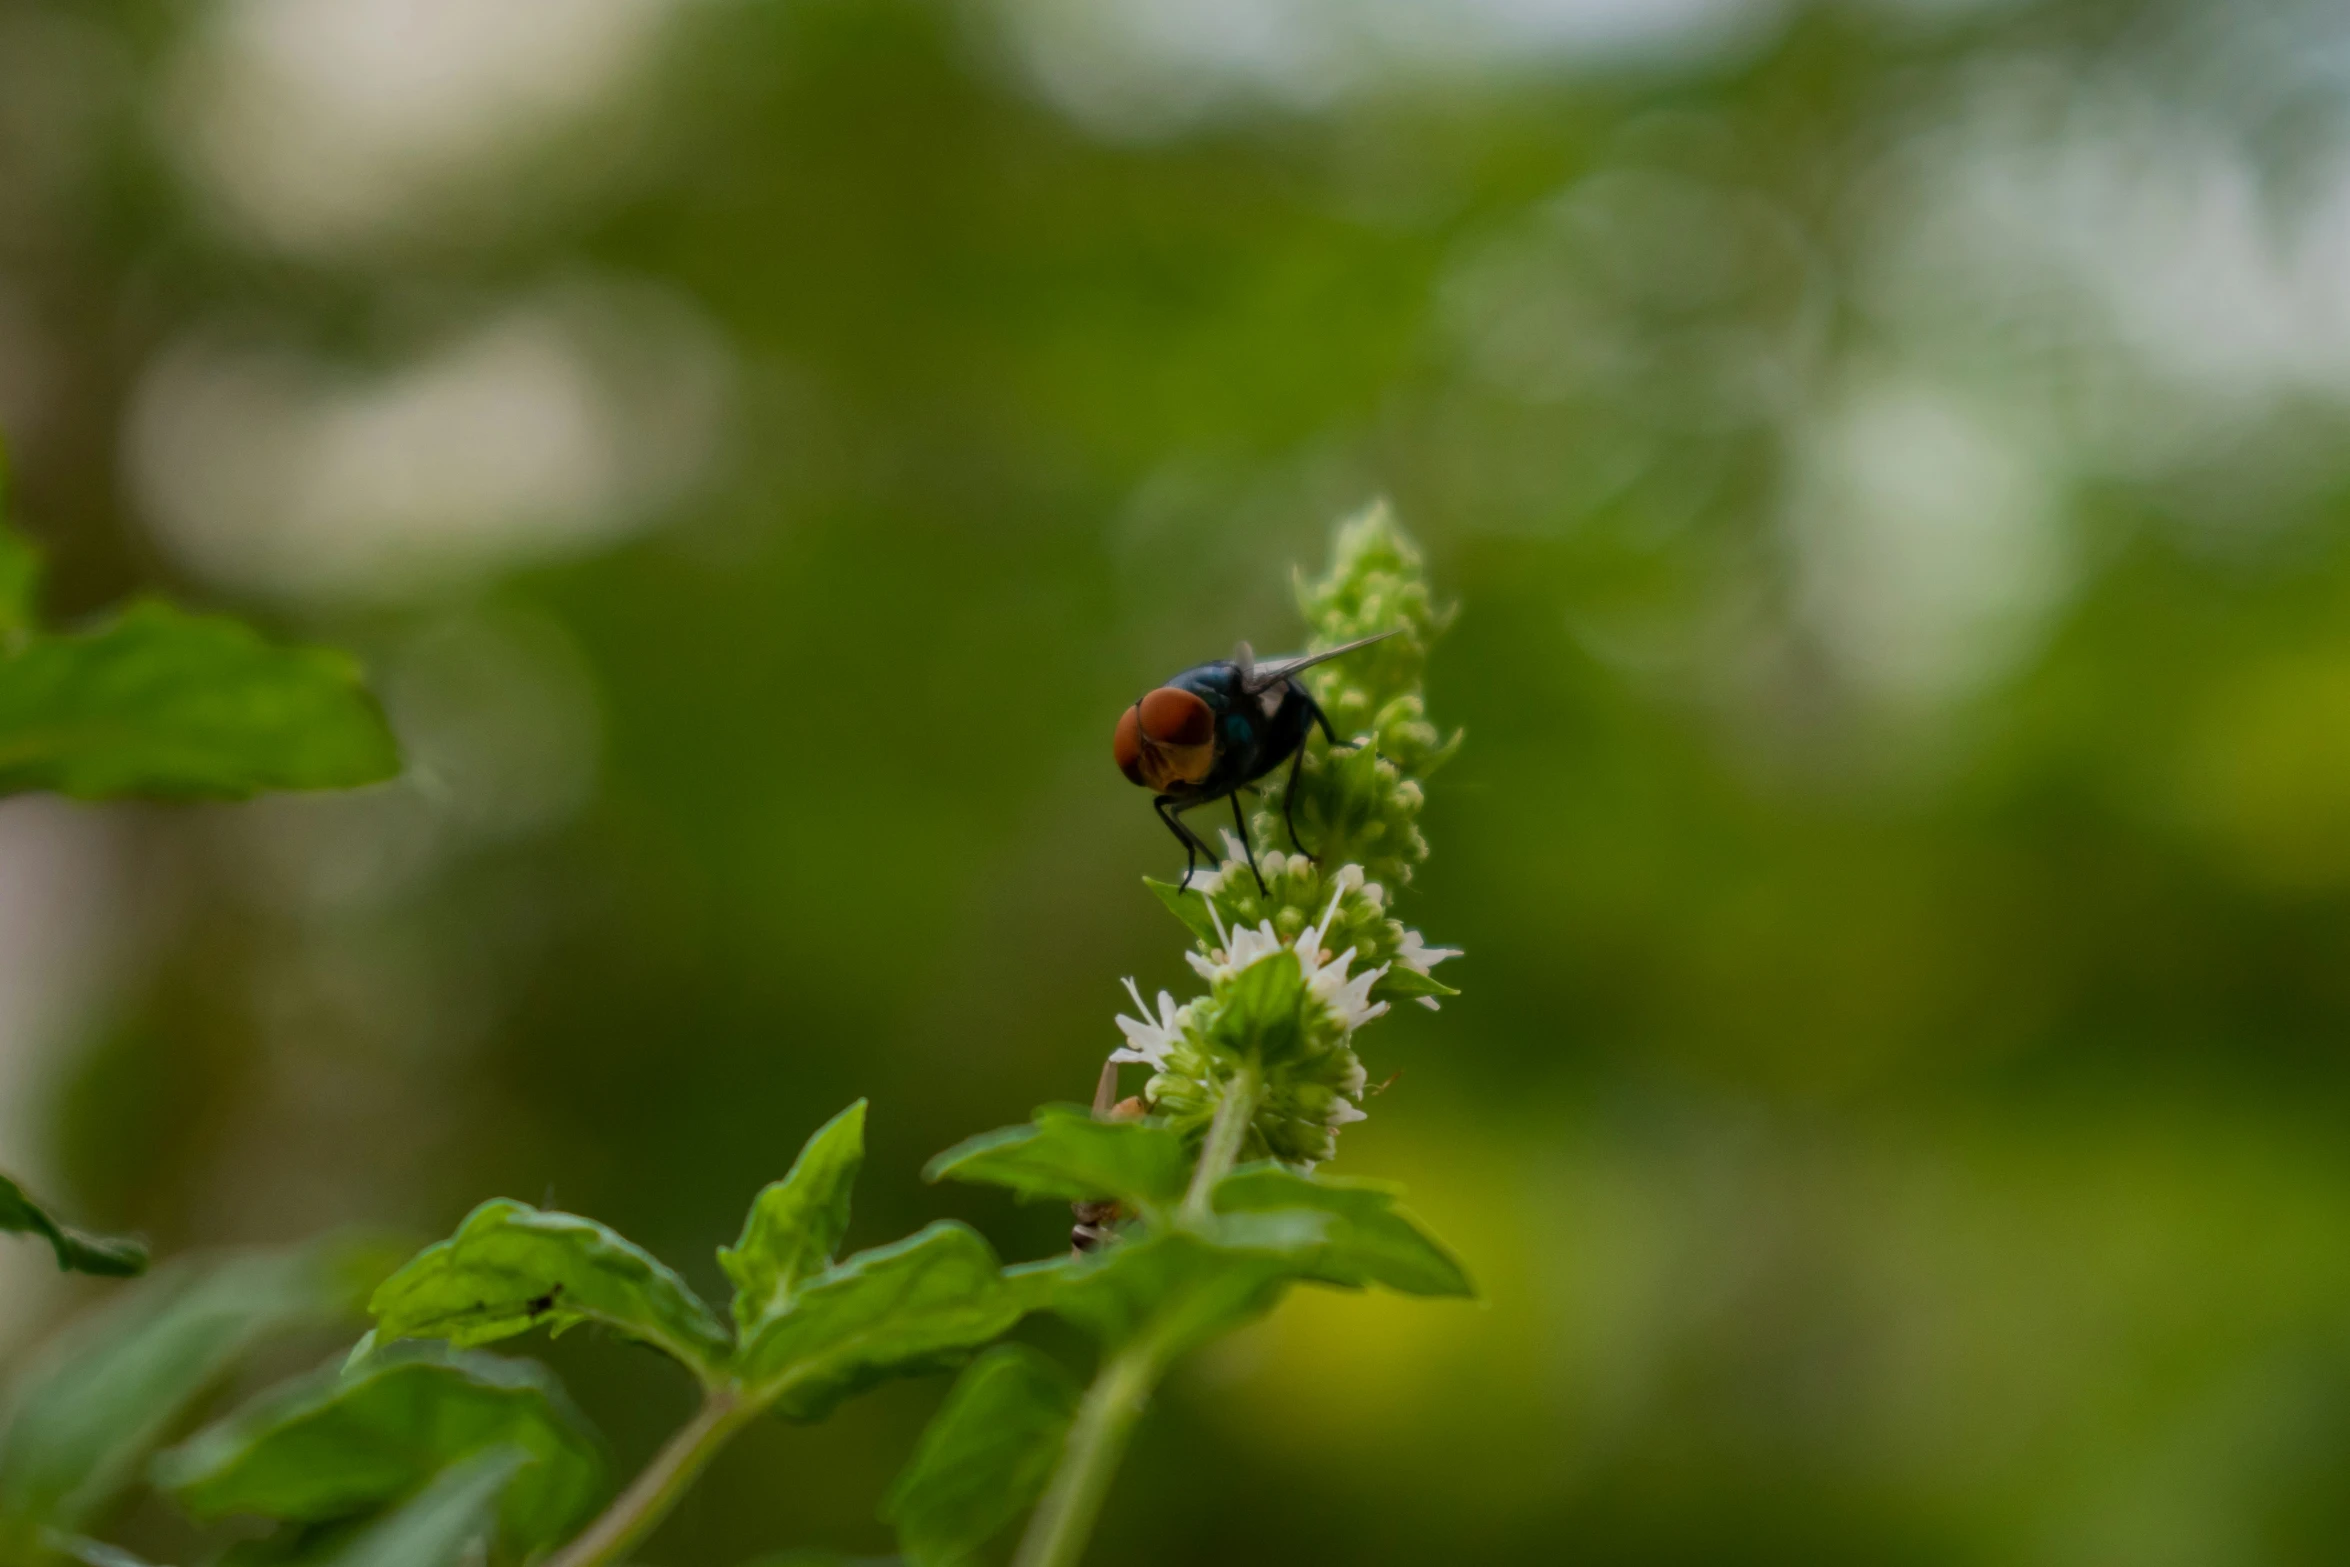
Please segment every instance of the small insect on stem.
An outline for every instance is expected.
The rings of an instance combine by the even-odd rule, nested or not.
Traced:
[[[1125,1214],[1122,1204],[1114,1199],[1091,1199],[1071,1203],[1076,1222],[1071,1231],[1072,1250],[1079,1255],[1089,1253],[1116,1239],[1115,1226]],[[1106,1062],[1098,1079],[1092,1105],[1094,1119],[1108,1121],[1141,1120],[1148,1110],[1140,1096],[1118,1100],[1118,1067],[1116,1062]]]
[[[1186,852],[1185,888],[1204,853],[1212,865],[1216,854],[1181,819],[1182,811],[1230,797],[1243,851],[1261,893],[1266,890],[1237,792],[1289,762],[1290,770],[1282,811],[1293,849],[1304,854],[1293,816],[1306,739],[1317,726],[1332,746],[1342,745],[1328,717],[1298,676],[1307,669],[1399,634],[1393,630],[1321,651],[1259,662],[1246,642],[1239,644],[1232,658],[1188,668],[1142,696],[1121,715],[1113,735],[1113,761],[1132,783],[1155,790],[1153,808]]]

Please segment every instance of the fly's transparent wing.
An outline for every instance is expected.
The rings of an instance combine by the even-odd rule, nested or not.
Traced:
[[[1235,651],[1233,662],[1238,670],[1243,690],[1251,694],[1261,692],[1306,669],[1397,635],[1402,627],[1352,641],[1331,649],[1258,662],[1247,642],[1240,643]]]

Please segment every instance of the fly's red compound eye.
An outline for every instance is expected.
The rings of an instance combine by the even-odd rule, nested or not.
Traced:
[[[1206,702],[1194,693],[1172,687],[1160,687],[1146,694],[1138,705],[1141,731],[1154,744],[1170,747],[1193,747],[1207,744],[1213,735],[1213,716]]]
[[[1113,736],[1113,757],[1119,769],[1133,783],[1146,786],[1146,779],[1141,769],[1142,747],[1140,724],[1140,708],[1138,704],[1125,710],[1118,721]]]
[[[1113,756],[1122,773],[1133,783],[1160,791],[1197,784],[1215,767],[1214,717],[1204,700],[1191,692],[1164,686],[1150,692],[1122,714],[1113,737]]]

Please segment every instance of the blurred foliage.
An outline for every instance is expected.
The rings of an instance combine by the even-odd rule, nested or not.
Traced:
[[[0,1175],[0,1232],[35,1235],[48,1242],[60,1269],[106,1276],[131,1276],[143,1270],[148,1259],[144,1246],[135,1240],[92,1235],[59,1222],[28,1195],[17,1182]]]
[[[261,1396],[156,1460],[155,1482],[200,1521],[240,1515],[308,1526],[337,1525],[400,1505],[449,1469],[488,1451],[511,1450],[524,1458],[498,1498],[503,1534],[517,1556],[569,1537],[601,1495],[603,1477],[600,1446],[552,1378],[532,1362],[413,1345],[381,1352],[348,1369],[339,1363]]]
[[[380,781],[398,770],[397,751],[347,661],[329,652],[272,648],[230,618],[189,616],[160,604],[140,604],[91,633],[37,639],[10,652],[0,673],[0,790],[50,789],[83,798],[240,798],[264,789],[342,787]]]
[[[331,654],[267,647],[248,629],[225,617],[189,617],[159,603],[138,604],[95,631],[71,636],[45,635],[33,627],[41,559],[0,510],[0,795],[44,788],[93,799],[143,795],[241,798],[267,787],[316,787],[381,781],[397,769],[396,745],[348,664]],[[0,1175],[0,1232],[36,1234],[50,1243],[59,1269],[106,1276],[136,1275],[147,1265],[147,1249],[137,1240],[92,1235],[59,1222],[10,1178]],[[0,462],[0,503],[5,501],[6,470]]]
[[[380,1269],[369,1245],[340,1242],[302,1250],[185,1260],[112,1297],[47,1348],[41,1360],[16,1380],[0,1437],[0,1561],[27,1562],[49,1559],[39,1547],[45,1530],[82,1531],[110,1518],[142,1475],[147,1458],[251,1357],[273,1340],[347,1319]]]
[[[883,1509],[915,1567],[952,1567],[965,1561],[1034,1505],[1049,1481],[1083,1391],[1063,1366],[1026,1345],[1010,1344],[990,1349],[967,1366],[888,1493]]]
[[[10,528],[0,508],[0,794],[48,789],[83,798],[244,798],[264,790],[347,787],[383,781],[399,769],[397,747],[350,661],[325,650],[273,647],[230,617],[188,615],[160,602],[135,603],[96,627],[60,636],[36,630],[34,612],[40,565],[38,553]]]
[[[1464,999],[1398,1019],[1367,1064],[1395,1084],[1347,1139],[1346,1171],[1402,1179],[1489,1297],[1484,1311],[1301,1296],[1167,1390],[1098,1548],[1103,1561],[2233,1563],[2334,1560],[2349,1443],[2350,1109],[2350,591],[2339,9],[2299,0],[1685,6],[1682,41],[1633,58],[1533,40],[1478,53],[1500,7],[1407,7],[1433,44],[1313,70],[1315,31],[1133,48],[1138,86],[1052,47],[1075,7],[814,0],[679,6],[616,85],[362,230],[300,229],[250,181],[252,146],[318,167],[393,112],[370,96],[319,131],[230,68],[315,69],[334,40],[238,54],[240,28],[349,6],[0,0],[0,414],[59,622],[153,589],[362,651],[416,767],[397,788],[113,822],[147,934],[15,1115],[71,1210],[180,1249],[378,1219],[444,1233],[485,1190],[554,1196],[672,1257],[709,1257],[809,1124],[859,1093],[880,1106],[852,1246],[959,1213],[1019,1257],[1058,1246],[1061,1215],[918,1182],[923,1157],[1092,1083],[1128,971],[1149,991],[1179,972],[1135,875],[1173,873],[1165,835],[1104,755],[1114,715],[1153,681],[1245,638],[1271,653],[1299,636],[1273,574],[1371,493],[1391,493],[1463,614],[1430,666],[1433,706],[1469,736],[1431,801],[1415,924],[1470,953]],[[409,410],[484,363],[530,388],[577,314],[626,326],[646,299],[662,340],[717,346],[724,406],[690,482],[610,477],[621,519],[469,557],[530,495],[436,501],[547,437],[540,423]],[[652,1547],[660,1559],[727,1567],[794,1539],[885,1551],[874,1507],[943,1390],[909,1383],[848,1407],[823,1431],[751,1430]],[[549,1355],[630,1470],[685,1410],[655,1358],[584,1353],[567,1337]],[[694,399],[581,328],[617,412],[562,453],[618,452]],[[338,556],[384,517],[432,523],[414,557]],[[339,177],[350,201],[406,185]]]

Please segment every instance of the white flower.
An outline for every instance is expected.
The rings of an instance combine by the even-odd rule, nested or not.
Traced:
[[[1293,951],[1308,991],[1348,1033],[1389,1010],[1387,1002],[1371,1002],[1369,992],[1388,971],[1386,964],[1350,977],[1350,969],[1359,949],[1351,947],[1332,958],[1323,945],[1349,887],[1341,884],[1320,921],[1303,929],[1293,948],[1284,946],[1268,918],[1253,928],[1226,929],[1219,911],[1212,902],[1209,909],[1220,944],[1207,954],[1189,953],[1185,958],[1210,985],[1237,974],[1263,958],[1286,950]]]
[[[1350,862],[1337,869],[1330,881],[1340,892],[1358,894],[1374,911],[1384,906],[1386,892],[1380,883],[1368,881],[1361,864]]]
[[[1343,1126],[1368,1119],[1367,1113],[1354,1102],[1344,1097],[1336,1097],[1333,1102],[1326,1126],[1334,1133]]]
[[[1422,933],[1405,927],[1393,961],[1400,966],[1424,976],[1438,963],[1463,955],[1462,950],[1427,946]],[[1424,995],[1416,998],[1427,1010],[1440,1010],[1440,1003],[1434,995]]]
[[[1357,951],[1350,947],[1330,964],[1317,966],[1308,976],[1309,989],[1348,1033],[1389,1011],[1389,1005],[1386,1001],[1371,1002],[1369,991],[1387,971],[1386,964],[1348,979],[1348,968]],[[1306,960],[1301,953],[1301,967]]]
[[[1309,992],[1321,1002],[1349,1033],[1388,1010],[1387,1002],[1370,1002],[1369,991],[1388,970],[1385,964],[1349,979],[1348,970],[1359,949],[1351,947],[1325,962],[1322,942],[1335,920],[1347,888],[1341,885],[1320,922],[1301,931],[1295,950]]]
[[[1401,966],[1426,977],[1437,963],[1464,955],[1462,950],[1428,946],[1423,935],[1419,931],[1407,928],[1403,931],[1394,961]]]
[[[1218,909],[1211,901],[1209,909],[1220,943],[1206,956],[1193,951],[1186,954],[1187,962],[1211,984],[1240,972],[1262,958],[1284,949],[1269,919],[1262,920],[1257,927],[1227,931]]]
[[[1178,1008],[1167,990],[1159,991],[1157,1018],[1153,1022],[1151,1008],[1145,1004],[1133,980],[1128,978],[1125,983],[1142,1018],[1138,1020],[1120,1014],[1115,1021],[1128,1042],[1125,1047],[1112,1053],[1109,1059],[1112,1063],[1142,1063],[1158,1070],[1164,1069],[1170,1052],[1182,1039],[1189,1020],[1189,1006]]]

